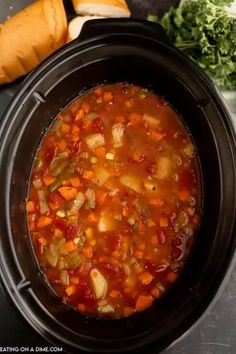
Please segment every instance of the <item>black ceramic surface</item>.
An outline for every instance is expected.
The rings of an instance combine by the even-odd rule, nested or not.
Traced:
[[[221,348],[221,350],[222,348],[229,348],[229,346],[226,345],[225,347],[224,344],[223,345],[220,345]],[[0,341],[0,344],[2,344],[1,341]],[[1,337],[0,337],[0,340],[1,340]],[[211,346],[212,344],[209,344]],[[26,342],[27,343],[27,342]],[[43,343],[43,342],[42,342]],[[4,343],[3,343],[4,344]],[[219,343],[220,344],[220,343]],[[174,350],[174,349],[173,350]]]

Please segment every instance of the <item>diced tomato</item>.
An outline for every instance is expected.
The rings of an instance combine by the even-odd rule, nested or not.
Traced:
[[[92,267],[92,263],[87,261],[85,263],[84,261],[79,269],[79,275],[83,277],[87,277]]]
[[[109,251],[113,252],[119,249],[121,246],[122,237],[121,234],[109,234],[107,237],[106,241],[108,249],[109,249]]]
[[[103,121],[99,118],[95,118],[97,119],[94,119],[91,126],[91,130],[93,130],[95,132],[102,132],[104,129],[104,125]]]
[[[68,223],[66,219],[64,218],[56,217],[55,220],[55,226],[65,232],[66,231],[68,227]]]
[[[68,240],[73,239],[77,236],[78,230],[78,225],[74,223],[69,224],[66,228],[65,233],[65,238]]]

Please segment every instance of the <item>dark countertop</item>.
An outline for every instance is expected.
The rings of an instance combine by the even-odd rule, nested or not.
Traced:
[[[235,267],[223,291],[218,295],[218,299],[214,305],[206,311],[203,319],[188,333],[170,348],[164,351],[165,354],[236,354],[236,267]],[[33,346],[44,347],[49,345],[42,338],[33,331],[11,306],[0,285],[0,351],[3,346],[19,347],[26,346],[30,347]],[[146,1],[140,0],[132,0],[128,1],[133,14],[137,17],[145,17],[148,13],[161,14],[172,5],[177,4],[179,0],[150,0]],[[11,15],[18,11],[23,7],[34,1],[26,0],[17,1],[7,0],[0,0],[0,22],[4,21],[6,17]],[[4,86],[0,88],[0,117],[18,85],[19,81],[12,85]]]

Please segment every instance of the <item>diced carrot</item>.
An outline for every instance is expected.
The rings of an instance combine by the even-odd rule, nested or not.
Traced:
[[[166,280],[171,283],[175,282],[177,280],[178,276],[178,274],[174,272],[169,272],[166,277]]]
[[[36,211],[36,206],[34,201],[27,201],[26,206],[26,208],[27,212],[32,213]]]
[[[200,218],[198,214],[194,214],[193,218],[192,216],[192,221],[194,224],[198,224],[199,222],[199,220]]]
[[[112,93],[108,91],[105,91],[103,95],[104,103],[107,103],[111,101],[113,97]]]
[[[63,134],[68,134],[70,131],[70,125],[65,123],[64,123],[61,125],[61,129],[60,129]]]
[[[55,227],[54,233],[54,237],[59,237],[59,238],[63,236],[63,233],[60,229],[56,228]]]
[[[30,231],[34,231],[35,229],[35,222],[33,221],[34,222],[30,222],[29,225],[29,229]]]
[[[149,272],[144,272],[140,274],[139,277],[138,277],[142,284],[146,285],[150,283],[154,278]]]
[[[153,287],[155,288],[151,289],[150,294],[151,292],[151,295],[155,298],[159,298],[161,294],[159,289],[157,287]]]
[[[151,238],[151,244],[155,246],[158,245],[158,239],[156,235],[153,235]]]
[[[61,182],[63,186],[69,186],[70,185],[70,181],[68,180],[64,180]]]
[[[189,191],[184,189],[185,190],[180,190],[178,193],[178,197],[180,201],[187,201],[189,199],[190,195]]]
[[[61,152],[64,152],[65,151],[67,147],[67,143],[66,143],[65,139],[61,139],[58,143],[58,147]]]
[[[94,235],[94,232],[92,228],[90,227],[85,230],[85,235],[88,239],[92,239]]]
[[[140,222],[138,227],[138,231],[140,232],[144,232],[146,229],[146,227],[144,223]]]
[[[56,178],[53,176],[48,175],[43,177],[43,181],[46,186],[48,186],[55,182]]]
[[[133,106],[133,102],[131,100],[127,100],[126,102],[125,100],[125,104],[127,108],[131,108]]]
[[[152,198],[149,200],[149,204],[155,206],[162,206],[164,203],[162,199],[158,198]]]
[[[60,206],[55,203],[50,201],[48,203],[49,207],[53,210],[57,210],[59,207]]]
[[[137,153],[133,153],[133,159],[134,161],[138,161],[139,159],[139,155]]]
[[[76,291],[76,286],[75,285],[72,285],[68,286],[65,290],[66,294],[69,296],[73,295]]]
[[[130,307],[124,307],[123,312],[124,317],[128,317],[134,314],[135,310],[134,308]]]
[[[82,123],[83,129],[85,129],[86,130],[90,128],[92,124],[92,121],[91,120],[90,120],[83,121],[83,125]]]
[[[82,253],[85,258],[90,259],[92,258],[93,254],[93,252],[92,247],[88,246],[86,247],[85,247],[82,249]]]
[[[119,259],[121,255],[121,253],[117,250],[116,250],[112,252],[112,257],[116,259]]]
[[[75,197],[77,193],[77,189],[73,187],[65,186],[64,187],[60,187],[58,190],[58,191],[62,196],[65,200],[69,201],[75,198]]]
[[[81,107],[85,114],[86,112],[86,114],[89,113],[90,109],[90,107],[88,103],[84,102],[83,101],[82,107]]]
[[[139,154],[135,152],[132,157],[135,162],[140,163],[144,161],[146,157],[145,154]]]
[[[92,180],[94,176],[94,172],[89,170],[84,170],[82,176],[84,179]]]
[[[85,312],[86,310],[86,305],[84,304],[78,304],[78,310],[82,312]]]
[[[151,295],[140,295],[137,300],[135,305],[136,311],[140,312],[146,309],[152,305],[154,299],[153,298]]]
[[[152,131],[150,135],[150,136],[153,140],[158,141],[162,140],[164,138],[165,134],[158,132]]]
[[[112,290],[111,291],[109,295],[110,297],[115,298],[119,298],[121,295],[120,291],[118,291],[114,289]]]
[[[128,206],[124,206],[122,209],[122,215],[125,217],[129,217],[131,214],[130,210]]]
[[[103,93],[103,89],[100,87],[99,87],[95,89],[94,92],[95,96],[100,97],[101,97]]]
[[[45,237],[41,237],[40,236],[39,241],[43,246],[47,245],[47,239],[46,241]]]
[[[99,218],[96,213],[93,212],[89,214],[87,218],[87,221],[90,223],[96,223],[94,224],[98,223],[99,219]]]
[[[142,259],[143,257],[143,252],[138,250],[135,250],[134,255],[134,257],[138,259]]]
[[[71,240],[70,240],[66,242],[65,245],[66,249],[68,252],[72,252],[75,248],[75,245],[73,241]]]
[[[28,214],[28,221],[31,222],[35,221],[36,215],[37,214],[30,213],[32,214]]]
[[[77,276],[70,276],[70,283],[75,284],[73,285],[78,285],[79,283],[79,277]]]
[[[94,247],[96,244],[96,240],[94,239],[90,239],[88,242],[90,246]]]
[[[46,216],[40,216],[37,222],[37,227],[39,228],[43,228],[47,226],[52,223],[52,219]]]
[[[147,225],[148,227],[152,227],[156,225],[156,224],[150,217],[147,221]]]
[[[119,123],[124,123],[125,121],[125,117],[122,115],[118,115],[115,119],[116,122]]]
[[[140,251],[144,251],[146,247],[146,244],[143,242],[138,242],[137,245],[137,249]]]
[[[69,179],[69,181],[73,187],[77,188],[80,187],[81,183],[79,178],[77,177],[73,177]]]
[[[75,117],[75,121],[77,121],[83,118],[84,117],[84,113],[83,109],[80,109],[77,113]]]
[[[168,219],[169,218],[162,217],[161,219],[160,217],[160,222],[159,223],[160,227],[168,227],[169,224]]]
[[[95,151],[96,157],[101,160],[105,159],[106,153],[106,151],[104,147],[102,146],[95,149]]]
[[[129,122],[133,125],[134,125],[141,121],[141,115],[136,113],[131,113],[129,116]]]
[[[73,124],[71,128],[71,134],[75,135],[79,133],[80,129],[76,124]]]
[[[102,191],[97,191],[95,192],[96,194],[96,200],[99,205],[103,205],[105,202],[107,198],[107,193]]]

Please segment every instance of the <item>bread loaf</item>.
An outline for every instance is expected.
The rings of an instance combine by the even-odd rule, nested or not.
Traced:
[[[103,19],[103,17],[99,16],[77,16],[70,21],[68,27],[68,35],[67,42],[69,42],[73,40],[78,37],[85,22],[89,21],[90,20]]]
[[[39,0],[9,19],[0,26],[0,83],[7,83],[12,81],[19,77],[24,75],[34,68],[48,56],[61,46],[66,43],[67,35],[67,21],[64,6],[62,0]]]
[[[130,11],[127,4],[125,0],[72,0],[73,2],[74,8],[77,14],[82,15],[95,15],[105,17],[129,17],[130,15]]]

